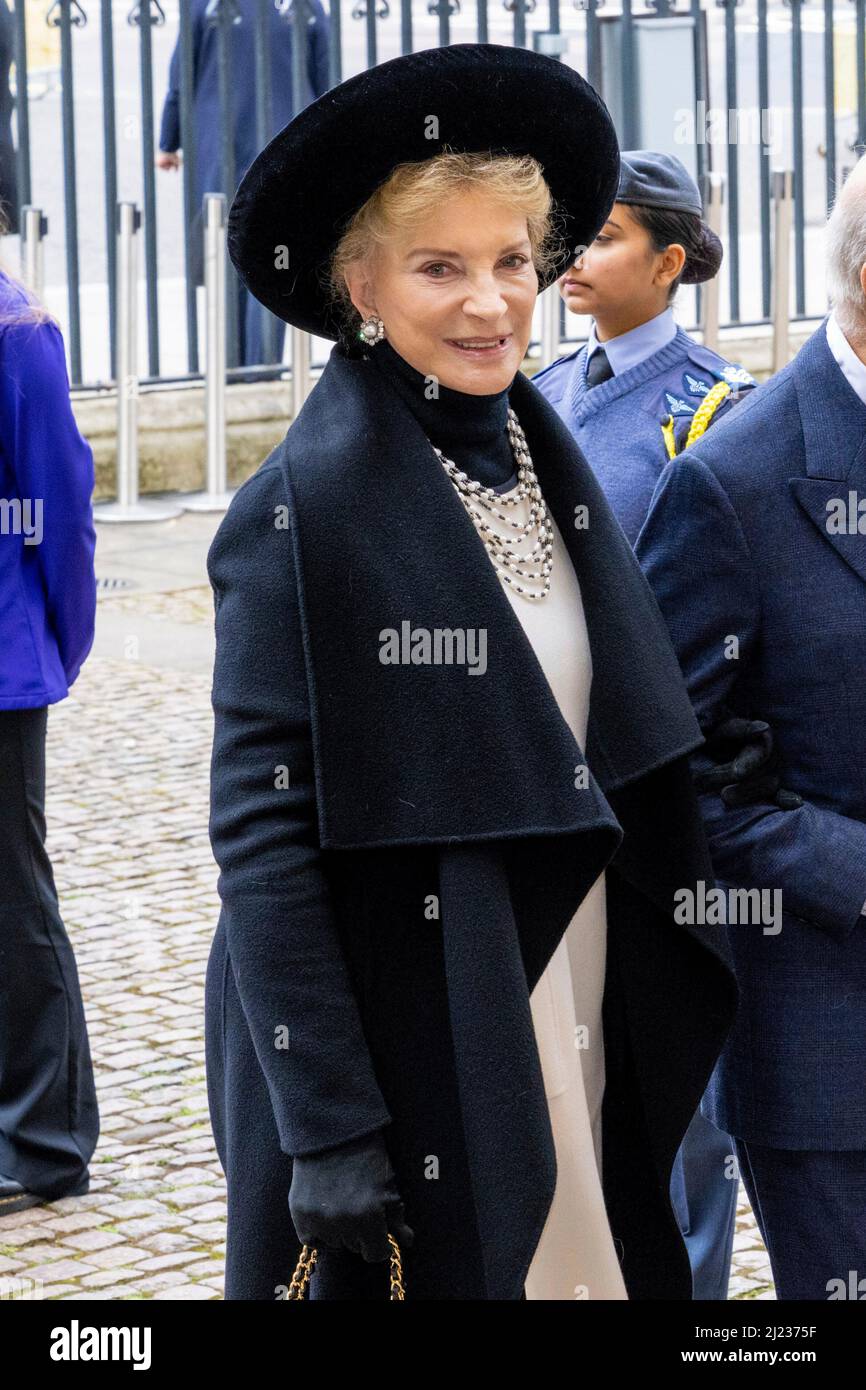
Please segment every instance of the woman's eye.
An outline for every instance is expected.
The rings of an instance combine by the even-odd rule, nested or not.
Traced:
[[[608,235],[598,234],[596,238],[595,237],[596,242],[603,243],[609,242],[611,239]]]
[[[438,262],[429,264],[423,268],[423,273],[430,275],[434,278],[443,278],[442,274],[436,273],[440,271],[446,272],[452,268],[446,263]],[[528,263],[529,258],[521,253],[515,253],[503,259],[503,264],[513,263],[510,268],[519,268]]]

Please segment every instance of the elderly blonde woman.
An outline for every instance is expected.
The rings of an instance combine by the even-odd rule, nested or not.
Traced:
[[[231,257],[251,292],[288,322],[337,342],[323,373],[285,438],[236,496],[209,554],[217,637],[211,831],[223,907],[207,971],[207,1057],[210,1106],[229,1199],[226,1298],[294,1297],[456,1299],[691,1298],[689,1264],[667,1194],[672,1161],[732,1021],[735,993],[720,929],[676,923],[674,894],[711,876],[686,765],[700,738],[660,616],[626,542],[568,431],[521,371],[537,295],[602,225],[618,188],[618,145],[605,107],[577,73],[538,54],[486,45],[461,45],[404,56],[348,81],[309,107],[270,144],[246,175],[229,215]]]

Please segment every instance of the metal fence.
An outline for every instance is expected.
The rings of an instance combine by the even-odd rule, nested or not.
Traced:
[[[141,209],[142,381],[197,380],[203,370],[199,323],[202,311],[192,269],[203,229],[196,191],[196,166],[202,139],[219,144],[217,191],[231,196],[239,177],[230,106],[237,83],[254,84],[256,146],[264,144],[273,121],[272,45],[268,33],[276,12],[291,46],[293,111],[311,100],[307,61],[318,0],[185,0],[173,5],[156,1],[14,0],[15,130],[18,196],[28,215],[29,243],[21,247],[23,265],[43,268],[45,299],[64,324],[73,386],[109,384],[117,375],[117,208],[130,200]],[[825,312],[821,248],[823,222],[844,177],[866,145],[866,0],[724,0],[633,7],[632,0],[499,0],[468,5],[459,0],[332,0],[327,6],[328,84],[399,53],[453,42],[480,41],[529,46],[569,63],[587,76],[611,107],[623,149],[643,145],[679,153],[708,191],[711,175],[724,176],[721,325],[770,323],[773,302],[773,171],[793,170],[792,317],[802,320]],[[228,377],[274,376],[285,369],[278,351],[277,322],[261,309],[262,367],[240,364],[234,272],[230,266],[226,304]],[[179,57],[180,179],[157,169],[158,120],[175,43]],[[205,30],[215,56],[217,130],[202,130],[196,111],[197,51]],[[234,70],[234,30],[248,25],[254,59],[251,70]],[[691,318],[699,322],[701,300],[689,290]],[[559,333],[567,340],[574,327],[563,309]],[[4,262],[16,272],[6,237]]]

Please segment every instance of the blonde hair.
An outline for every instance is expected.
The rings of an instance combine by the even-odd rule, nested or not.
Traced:
[[[559,229],[560,215],[538,161],[530,155],[502,155],[491,152],[458,152],[446,149],[427,160],[399,164],[351,218],[331,258],[326,283],[347,336],[351,336],[361,320],[348,291],[345,275],[349,266],[366,258],[371,251],[391,240],[395,232],[409,230],[446,199],[458,193],[478,189],[517,212],[525,214],[536,274],[547,277],[563,263],[565,244]]]

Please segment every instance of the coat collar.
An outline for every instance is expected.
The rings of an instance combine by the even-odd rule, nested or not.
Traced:
[[[606,828],[616,840],[622,833],[605,795],[692,750],[703,742],[660,613],[633,555],[579,449],[553,409],[521,373],[513,383],[509,397],[525,431],[545,498],[563,536],[581,585],[594,667],[587,749],[580,749],[557,706],[540,666],[463,505],[410,411],[368,360],[345,356],[338,346],[278,451],[287,482],[310,694],[321,846],[328,848],[495,839]],[[401,633],[406,622],[412,630],[485,632],[486,671],[471,675],[468,664],[382,664],[382,632]],[[590,766],[589,785],[575,787],[575,769]],[[587,508],[588,527],[575,527],[578,507]]]
[[[791,365],[804,437],[806,477],[791,478],[790,486],[799,504],[822,535],[854,571],[866,582],[866,550],[861,532],[857,528],[837,530],[827,526],[831,508],[842,505],[858,519],[857,505],[866,497],[866,407],[842,372],[826,339],[827,318],[803,346]]]

